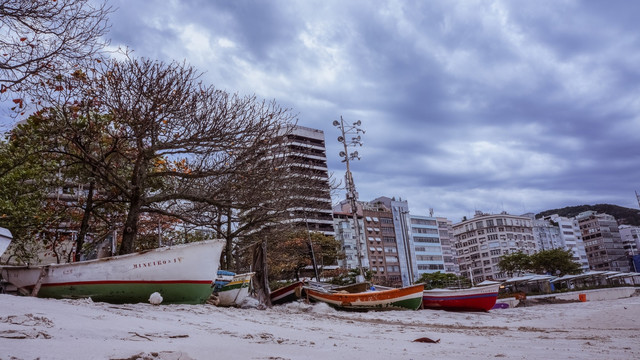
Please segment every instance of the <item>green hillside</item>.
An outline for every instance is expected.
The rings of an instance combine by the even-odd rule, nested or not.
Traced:
[[[605,213],[615,217],[620,225],[625,224],[629,225],[640,226],[640,210],[608,204],[597,204],[595,205],[587,205],[571,206],[558,209],[547,210],[537,214],[535,218],[540,218],[547,215],[556,214],[566,217],[573,217],[582,212],[591,210],[600,213]]]

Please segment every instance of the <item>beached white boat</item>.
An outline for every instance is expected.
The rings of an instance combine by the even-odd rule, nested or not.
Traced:
[[[63,298],[90,298],[94,301],[100,301],[114,303],[130,303],[147,302],[151,293],[158,292],[163,297],[163,304],[174,303],[195,304],[204,303],[211,295],[212,287],[219,265],[220,255],[224,245],[222,239],[205,241],[155,249],[136,253],[80,262],[39,266],[0,266],[0,277],[15,286],[20,290],[40,297]]]
[[[232,272],[224,271],[218,271],[218,275],[214,283],[214,287],[213,294],[218,297],[217,306],[240,306],[245,299],[249,294],[251,281],[255,273],[250,273],[236,274]]]

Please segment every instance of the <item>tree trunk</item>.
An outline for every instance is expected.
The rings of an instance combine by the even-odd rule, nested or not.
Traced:
[[[95,181],[90,181],[89,186],[88,193],[83,216],[81,224],[80,229],[77,236],[76,243],[75,261],[80,261],[83,246],[86,235],[88,232],[89,225],[89,221],[93,208],[93,194],[95,185]]]
[[[231,225],[231,208],[229,208],[227,212],[226,230],[225,237],[226,242],[225,251],[225,258],[226,262],[227,270],[231,270],[233,266],[233,256],[232,252],[233,248],[233,241]]]
[[[122,241],[118,254],[121,255],[128,254],[133,252],[134,248],[133,246],[136,238],[138,227],[138,222],[142,205],[142,203],[138,197],[135,201],[132,201],[127,216],[124,226],[123,232]]]

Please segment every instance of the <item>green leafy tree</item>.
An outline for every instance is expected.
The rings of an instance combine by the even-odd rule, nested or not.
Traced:
[[[10,131],[5,148],[8,152],[2,167],[6,169],[0,176],[0,180],[6,184],[25,184],[14,192],[6,185],[0,188],[0,195],[14,200],[16,205],[34,195],[29,189],[39,189],[38,200],[31,203],[32,209],[40,220],[37,224],[26,221],[21,225],[28,229],[29,236],[20,236],[19,224],[6,224],[17,236],[14,240],[18,249],[29,242],[39,241],[59,262],[63,261],[80,260],[83,253],[89,251],[115,229],[123,213],[122,204],[118,194],[97,181],[78,158],[79,154],[72,149],[59,133],[53,131],[48,117],[55,116],[55,109],[47,109],[38,112],[29,118],[26,123],[20,124]],[[92,122],[87,121],[85,116],[77,114],[75,122],[69,124],[69,128],[83,128],[91,134],[93,148],[101,142],[104,129],[105,119],[98,117]],[[5,207],[4,213],[15,216],[20,214],[18,210]],[[91,236],[90,247],[85,246],[85,237]],[[20,174],[23,182],[17,182],[12,178]],[[122,163],[116,167],[126,167],[127,163]],[[35,254],[39,251],[33,247],[31,251]],[[75,252],[75,259],[70,258]],[[76,241],[73,245],[72,238]]]
[[[571,250],[566,250],[557,248],[559,249],[554,249],[541,251],[530,256],[531,260],[531,270],[537,273],[548,273],[552,275],[578,274],[582,272],[581,266],[572,260],[572,254]]]
[[[273,279],[289,279],[294,278],[299,280],[300,276],[300,271],[304,268],[313,264],[312,256],[315,256],[316,264],[334,264],[336,260],[342,257],[341,247],[339,242],[332,237],[318,232],[311,232],[301,229],[288,234],[283,239],[275,239],[268,242],[268,259],[269,277]],[[310,247],[313,246],[313,255]]]
[[[470,285],[470,280],[464,277],[458,276],[454,274],[450,273],[443,273],[439,271],[434,273],[423,273],[416,283],[425,283],[425,289],[441,288],[454,287],[465,287]]]
[[[355,284],[359,275],[360,275],[360,271],[356,268],[350,269],[338,269],[334,272],[332,274],[328,274],[331,279],[329,283],[342,286],[345,285]],[[369,282],[373,279],[374,272],[369,269],[363,269],[364,273],[365,281]]]
[[[6,261],[24,263],[37,263],[36,253],[43,250],[42,244],[35,240],[40,230],[45,228],[50,214],[45,205],[46,201],[46,181],[51,169],[46,168],[30,154],[9,141],[1,141],[0,146],[0,226],[10,230],[14,239],[5,258]]]
[[[514,253],[502,256],[498,265],[500,268],[511,276],[518,276],[522,273],[531,269],[531,258],[526,254],[520,251]]]

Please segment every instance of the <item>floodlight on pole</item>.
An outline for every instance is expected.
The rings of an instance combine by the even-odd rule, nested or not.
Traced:
[[[345,126],[343,119],[341,115],[340,121],[334,119],[333,124],[340,130],[341,135],[337,138],[339,142],[343,144],[344,148],[339,154],[342,159],[342,162],[346,163],[346,197],[350,202],[354,225],[354,229],[356,240],[356,246],[359,274],[357,282],[364,282],[364,273],[362,265],[362,253],[360,241],[360,230],[357,215],[357,198],[358,196],[352,174],[350,170],[350,164],[349,160],[360,159],[358,152],[356,151],[349,153],[348,146],[362,146],[361,137],[360,135],[352,137],[350,142],[346,140],[347,135],[356,135],[360,133],[364,134],[364,130],[360,129],[361,120],[354,122],[352,126]]]

